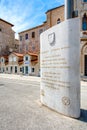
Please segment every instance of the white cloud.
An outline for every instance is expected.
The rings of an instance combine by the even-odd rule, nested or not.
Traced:
[[[0,17],[5,20],[12,23],[13,25],[14,23],[14,31],[18,33],[19,32],[32,27],[42,23],[45,19],[45,13],[48,9],[58,6],[58,4],[62,4],[63,2],[63,0],[0,0]]]

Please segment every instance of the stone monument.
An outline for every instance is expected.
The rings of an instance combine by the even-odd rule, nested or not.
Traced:
[[[78,18],[74,18],[74,19],[65,20],[65,21],[59,24],[54,26],[43,33],[42,33],[40,37],[41,47],[41,56],[40,54],[41,62],[40,60],[41,66],[41,87],[40,91],[41,99],[41,103],[58,112],[64,115],[75,118],[79,118],[80,116],[80,21]]]

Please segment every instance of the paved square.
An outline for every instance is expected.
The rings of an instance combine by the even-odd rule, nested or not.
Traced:
[[[39,101],[40,97],[39,98],[40,92],[40,78],[36,77],[28,77],[24,76],[12,75],[0,74],[0,130],[65,130],[86,130],[87,128],[87,83],[85,82],[81,82],[81,108],[82,110],[80,119],[74,119],[66,117],[49,109],[46,107],[41,105]]]

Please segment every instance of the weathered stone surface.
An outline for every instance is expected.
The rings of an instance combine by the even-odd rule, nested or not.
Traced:
[[[71,117],[78,118],[80,115],[80,28],[79,19],[77,18],[75,19],[71,19],[61,23],[60,24],[55,26],[41,34],[41,100],[42,104],[43,104],[63,114]]]
[[[15,33],[12,29],[13,25],[9,24],[8,22],[1,19],[0,20],[0,55],[5,55],[10,53],[8,52],[14,48],[15,34]]]

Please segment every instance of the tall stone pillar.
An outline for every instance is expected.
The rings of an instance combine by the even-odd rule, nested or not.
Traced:
[[[60,23],[61,24],[58,24],[44,32],[40,35],[41,51],[41,57],[40,61],[41,65],[41,87],[40,91],[41,99],[41,103],[58,112],[70,117],[79,118],[80,116],[80,20],[77,18],[73,18],[75,19],[70,19]]]

